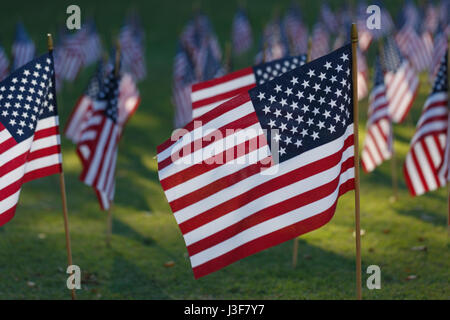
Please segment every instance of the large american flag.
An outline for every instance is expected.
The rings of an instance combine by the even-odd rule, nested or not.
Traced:
[[[339,196],[354,188],[354,150],[351,63],[351,45],[346,46],[323,57],[284,74],[228,101],[186,125],[184,129],[175,131],[173,137],[158,147],[158,172],[160,181],[186,243],[194,274],[198,278],[220,269],[240,259],[318,228],[326,223],[333,217]]]
[[[3,47],[0,44],[0,81],[1,81],[8,75],[9,71],[9,60]]]
[[[384,161],[390,159],[392,154],[392,126],[389,114],[389,104],[386,95],[386,88],[384,82],[383,72],[379,63],[378,58],[375,64],[374,86],[369,97],[369,104],[367,128],[361,158],[362,166],[365,172],[371,172]]]
[[[233,20],[232,27],[232,46],[234,54],[239,55],[245,52],[251,48],[253,40],[251,26],[247,15],[244,9],[240,8],[236,13]]]
[[[300,56],[281,59],[251,67],[246,68],[226,75],[222,77],[195,84],[192,87],[191,99],[192,103],[192,113],[193,119],[197,118],[207,112],[226,101],[242,93],[246,92],[257,85],[265,83],[286,72],[296,68],[302,65],[306,62],[306,55],[300,55]]]
[[[22,23],[18,23],[16,27],[15,39],[12,47],[13,63],[13,68],[14,70],[22,66],[30,61],[34,58],[35,54],[35,44],[29,36],[26,30],[24,25]]]
[[[407,155],[404,166],[404,173],[406,182],[410,192],[414,197],[446,185],[446,179],[438,173],[443,160],[448,126],[448,109],[447,58],[447,53],[441,61],[441,65],[431,93],[426,100],[422,114],[418,122],[415,133],[412,139],[410,150]]]
[[[117,124],[118,110],[118,97],[119,93],[118,82],[118,78],[115,74],[115,70],[112,70],[105,80],[104,85],[94,102],[92,107],[93,111],[79,142],[77,146],[77,151],[83,163],[83,169],[80,175],[80,180],[84,182],[87,186],[92,186],[99,196],[101,206],[104,210],[108,209],[110,204],[113,200],[115,188],[115,171],[117,156],[117,150],[120,133],[120,129]],[[103,203],[101,195],[103,195],[107,201]]]
[[[54,84],[54,69],[52,53],[48,53],[26,64],[12,73],[9,77],[0,83],[0,222],[0,226],[8,222],[14,215],[22,184],[29,181],[57,173],[62,171],[62,160],[60,146],[59,127]]]
[[[387,38],[385,45],[381,54],[382,56],[381,62],[385,72],[385,78],[386,92],[389,103],[389,111],[391,119],[395,123],[401,123],[405,118],[411,108],[419,87],[419,79],[414,69],[408,60],[404,58],[399,51],[392,38]]]

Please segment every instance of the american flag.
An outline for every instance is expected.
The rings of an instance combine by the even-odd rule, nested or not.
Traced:
[[[395,123],[400,123],[404,120],[412,105],[418,91],[419,81],[416,72],[408,60],[404,59],[395,44],[393,38],[388,38],[381,54],[382,56],[381,62],[385,72],[385,78],[386,92],[389,103],[389,111],[391,119]]]
[[[423,22],[423,26],[422,28],[424,32],[427,32],[433,35],[437,30],[438,29],[439,21],[439,15],[438,6],[433,5],[430,2],[426,8],[425,14]]]
[[[54,69],[52,53],[48,53],[26,64],[12,73],[9,77],[0,83],[0,155],[1,159],[0,170],[0,227],[13,218],[18,201],[22,184],[35,179],[58,173],[62,171],[58,117],[54,84]]]
[[[442,58],[447,51],[448,45],[448,37],[442,28],[439,28],[434,40],[434,47],[430,66],[429,75],[429,79],[430,83],[433,83],[438,72]]]
[[[290,53],[292,55],[298,55],[307,53],[308,47],[308,28],[303,22],[301,15],[300,10],[297,4],[293,4],[289,9],[285,15],[283,22],[286,33],[290,43],[291,48]]]
[[[145,55],[145,49],[144,44],[142,40],[142,31],[136,29],[136,27],[131,24],[126,24],[122,29],[119,35],[119,40],[121,49],[122,59],[122,65],[124,72],[129,73],[138,81],[143,80],[147,75]]]
[[[433,44],[432,39],[430,34],[426,33],[419,35],[413,27],[407,24],[397,33],[396,38],[397,43],[400,50],[402,54],[408,58],[416,70],[420,71],[428,69],[431,62],[432,51],[433,49]]]
[[[92,115],[89,119],[85,129],[82,134],[77,146],[77,151],[83,163],[83,169],[80,175],[80,180],[84,182],[87,186],[92,186],[97,193],[101,207],[104,211],[108,209],[113,200],[115,189],[115,172],[120,134],[120,128],[117,122],[118,116],[118,101],[119,89],[118,85],[119,79],[115,74],[115,70],[112,70],[105,80],[104,85],[100,91],[92,106]]]
[[[389,114],[389,104],[386,95],[386,87],[384,83],[383,71],[382,70],[378,59],[375,64],[375,69],[374,86],[369,98],[369,106],[367,128],[361,158],[362,166],[365,172],[370,172],[374,170],[376,166],[381,165],[383,161],[390,159],[392,154],[392,126]]]
[[[252,35],[252,31],[250,23],[247,15],[244,9],[240,8],[236,13],[233,20],[232,27],[232,46],[234,54],[239,55],[245,52],[251,48],[253,40]]]
[[[197,71],[197,81],[202,81],[207,80],[218,77],[224,75],[225,71],[221,61],[217,59],[215,55],[211,46],[211,42],[208,37],[203,39],[201,47],[199,53],[196,57],[198,59],[195,63]]]
[[[431,93],[426,100],[422,114],[418,122],[415,133],[412,139],[410,150],[407,155],[404,166],[404,171],[405,179],[411,195],[416,196],[420,195],[446,185],[446,179],[438,173],[443,160],[448,126],[448,108],[447,59],[446,54],[441,61],[441,65]]]
[[[12,47],[13,63],[13,68],[14,70],[22,66],[30,61],[34,58],[35,54],[35,47],[34,43],[31,39],[26,31],[25,27],[22,23],[18,23],[16,27],[15,39]]]
[[[329,33],[334,33],[338,30],[339,24],[338,18],[337,17],[333,12],[327,3],[323,3],[321,7],[320,13],[321,19],[327,28]]]
[[[191,93],[191,85],[196,81],[195,72],[193,63],[186,49],[179,43],[177,52],[174,60],[173,89],[172,87],[173,95],[173,101],[175,108],[175,126],[178,128],[182,127],[192,119],[192,106],[190,97]]]
[[[8,75],[9,71],[9,60],[3,47],[0,44],[0,81],[1,81]]]
[[[330,36],[324,25],[322,23],[318,22],[314,27],[312,33],[312,38],[311,59],[313,60],[325,55],[329,52],[330,48]]]
[[[88,85],[85,91],[82,95],[78,100],[70,115],[66,125],[64,131],[65,136],[75,144],[79,142],[82,133],[87,122],[91,115],[93,102],[99,94],[103,81],[104,75],[103,64],[99,64],[99,65],[94,75],[90,80]]]
[[[302,65],[306,62],[306,56],[302,55],[297,57],[292,57],[281,59],[271,62],[258,65],[253,67],[249,67],[226,75],[222,77],[199,83],[194,84],[192,87],[191,99],[192,103],[192,113],[193,119],[195,119],[230,99],[249,90],[254,87],[270,80]]]
[[[318,228],[326,223],[333,217],[339,196],[354,188],[354,150],[351,63],[351,45],[347,46],[284,74],[228,101],[190,123],[158,147],[158,172],[160,181],[186,243],[194,274],[198,278],[220,269],[238,260]]]

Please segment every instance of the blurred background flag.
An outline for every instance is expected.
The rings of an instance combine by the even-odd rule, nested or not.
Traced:
[[[316,59],[328,53],[330,49],[330,35],[326,28],[324,24],[319,22],[314,25],[312,32],[312,37],[311,60]]]
[[[282,74],[293,69],[297,68],[306,62],[306,56],[302,55],[297,57],[292,57],[276,60],[272,62],[261,64],[253,67],[249,67],[226,75],[222,77],[213,79],[205,82],[197,83],[192,86],[192,92],[191,96],[192,102],[192,111],[193,119],[195,119],[226,101],[242,93],[246,92],[250,89],[265,82],[269,81]]]
[[[93,112],[82,135],[77,147],[77,151],[84,162],[83,169],[80,175],[80,180],[89,186],[93,187],[97,194],[104,194],[105,198],[99,197],[101,208],[106,211],[109,207],[114,195],[115,183],[115,172],[118,149],[118,143],[120,135],[120,129],[117,122],[118,112],[119,79],[115,74],[115,69],[113,69],[106,78],[103,86],[93,104]]]
[[[125,72],[131,74],[138,82],[146,78],[146,65],[144,43],[144,32],[140,23],[135,16],[130,16],[121,30],[119,35],[119,39],[122,55],[122,70]]]
[[[425,103],[422,114],[417,124],[416,131],[412,139],[409,151],[404,164],[404,174],[407,186],[412,196],[417,196],[446,185],[447,181],[444,176],[439,174],[439,170],[443,161],[448,127],[448,81],[447,74],[448,58],[447,53],[441,60],[440,68],[438,73],[431,93],[428,97]]]
[[[333,217],[338,199],[341,195],[354,188],[354,154],[351,55],[351,46],[348,45],[328,55],[284,74],[228,101],[200,117],[201,127],[195,127],[195,120],[184,127],[177,139],[169,139],[158,147],[158,175],[168,201],[184,237],[195,277],[199,278],[224,267],[238,260],[320,227]],[[235,126],[247,132],[242,139],[236,139],[237,133],[227,129]],[[219,131],[222,137],[212,141],[209,137]],[[207,159],[193,158],[194,154],[208,155]],[[216,148],[214,144],[222,144],[226,139],[229,143],[221,148]],[[268,142],[278,142],[279,149],[273,143],[269,148]],[[200,138],[194,132],[204,132]],[[242,150],[236,154],[231,150]],[[334,81],[338,76],[341,81]]]
[[[9,71],[9,60],[3,47],[0,44],[0,81],[1,81],[8,75]]]
[[[246,12],[244,8],[239,8],[234,17],[232,25],[232,46],[234,54],[239,55],[247,51],[251,48],[253,41],[251,25]]]
[[[58,125],[58,118],[53,78],[54,68],[51,54],[45,54],[14,71],[10,76],[0,83],[0,100],[7,99],[0,107],[0,156],[1,160],[0,169],[0,226],[8,222],[14,215],[22,184],[35,179],[62,172],[61,161],[60,141]]]
[[[296,56],[302,54],[306,54],[308,49],[308,27],[304,24],[298,4],[293,3],[288,10],[285,15],[283,21],[284,26],[290,45],[290,55]]]
[[[275,18],[273,19],[265,26],[262,37],[260,50],[255,58],[255,63],[260,64],[258,63],[269,62],[275,60],[280,59],[289,55],[290,47],[289,42],[285,28],[285,26],[279,16],[275,16]]]
[[[13,68],[14,70],[20,67],[34,58],[35,54],[35,44],[29,36],[27,32],[23,23],[18,23],[16,26],[16,30],[14,42],[12,47],[13,63]]]
[[[336,32],[338,30],[339,26],[339,22],[337,17],[331,9],[328,3],[324,2],[321,6],[320,13],[320,19],[325,25],[328,30],[329,33],[332,34]]]
[[[66,137],[74,143],[78,143],[82,133],[84,129],[84,126],[91,115],[92,107],[93,102],[97,97],[103,84],[104,72],[103,64],[100,62],[94,74],[91,78],[86,89],[82,95],[78,99],[75,106],[72,111],[66,124],[64,132]]]
[[[369,97],[369,105],[366,135],[362,152],[361,157],[362,166],[365,172],[371,172],[384,161],[390,159],[392,155],[392,124],[389,115],[389,104],[386,95],[386,89],[384,82],[383,72],[378,59],[376,60],[375,65],[374,85]]]
[[[382,58],[381,61],[385,74],[385,78],[386,92],[389,103],[389,110],[391,119],[395,123],[400,123],[404,120],[412,105],[418,91],[419,84],[419,80],[414,68],[411,66],[410,62],[401,55],[394,41],[391,37],[388,37],[381,51]]]
[[[447,51],[448,45],[448,36],[445,32],[444,28],[440,25],[437,31],[436,35],[434,39],[434,47],[431,60],[429,72],[429,77],[430,83],[433,83],[438,72],[442,58]]]

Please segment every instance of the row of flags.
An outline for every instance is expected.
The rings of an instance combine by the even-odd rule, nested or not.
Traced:
[[[71,82],[75,81],[79,73],[85,68],[102,59],[103,53],[103,48],[101,38],[98,33],[95,24],[93,20],[88,20],[81,29],[75,32],[61,32],[54,52],[56,88],[58,92],[62,88],[64,81]],[[124,25],[119,32],[118,41],[120,43],[122,55],[122,71],[132,75],[136,81],[140,81],[146,78],[146,68],[144,44],[145,42],[145,35],[138,16],[134,12],[126,18]],[[17,23],[14,41],[12,48],[12,62],[11,64],[4,48],[0,44],[0,80],[4,79],[10,72],[15,70],[30,61],[35,57],[36,51],[35,45],[25,28],[24,23]]]

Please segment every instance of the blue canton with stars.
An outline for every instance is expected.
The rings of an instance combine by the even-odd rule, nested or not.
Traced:
[[[22,142],[32,136],[35,131],[37,121],[51,116],[57,115],[56,98],[54,84],[54,67],[52,54],[48,53],[30,62],[13,72],[10,76],[0,83],[0,121],[18,143]]]
[[[263,63],[253,67],[257,85],[260,85],[272,80],[281,75],[287,72],[297,68],[305,64],[306,62],[306,55],[300,55],[293,57],[289,57],[272,61],[273,62]]]
[[[343,135],[348,125],[353,123],[352,84],[352,62],[351,45],[349,44],[327,55],[313,61],[294,70],[290,71],[275,79],[248,91],[262,127],[266,131],[269,147],[274,143],[279,145],[278,154],[280,163],[307,151],[329,142]]]
[[[98,100],[106,102],[105,112],[105,116],[112,120],[115,124],[117,122],[118,112],[118,106],[119,84],[119,78],[115,74],[115,70],[112,70],[106,78],[105,78],[103,86],[98,94]]]

